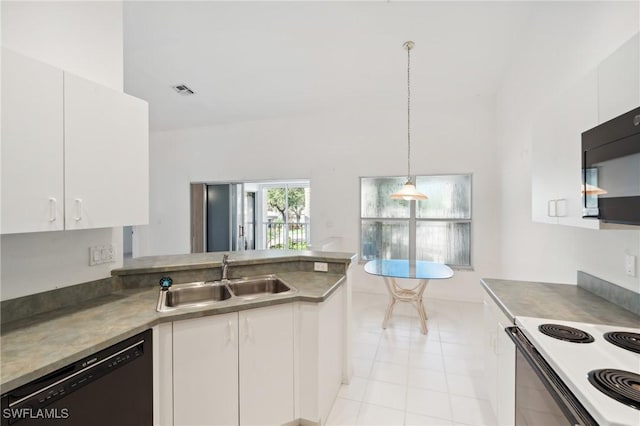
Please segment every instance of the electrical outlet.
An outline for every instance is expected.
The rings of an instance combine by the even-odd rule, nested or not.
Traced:
[[[636,275],[636,256],[627,254],[626,256],[625,254],[625,271],[628,276],[635,277]]]
[[[328,263],[324,262],[314,262],[314,271],[324,272],[328,272]]]

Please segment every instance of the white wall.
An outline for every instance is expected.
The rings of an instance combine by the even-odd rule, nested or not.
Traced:
[[[640,230],[587,230],[554,225],[531,223],[531,126],[540,107],[576,79],[593,68],[640,29],[639,2],[603,2],[599,3],[581,2],[546,2],[543,7],[538,7],[531,21],[531,27],[497,95],[498,125],[501,157],[502,225],[499,233],[502,247],[502,277],[513,279],[576,283],[576,270],[582,270],[640,293],[640,279],[626,276],[624,270],[624,253],[638,255],[640,250]]]
[[[20,2],[2,1],[2,45],[118,90],[123,89],[123,31],[121,2]],[[4,300],[110,276],[110,269],[122,265],[122,228],[109,228],[97,230],[10,235],[1,236],[1,259],[0,298]],[[89,246],[109,244],[114,244],[117,252],[117,263],[88,267]]]
[[[331,114],[172,131],[151,134],[151,209],[150,226],[145,228],[145,254],[187,253],[189,249],[189,182],[194,181],[246,181],[272,179],[306,178],[311,180],[311,230],[312,244],[337,236],[343,237],[340,250],[359,252],[359,176],[404,175],[406,171],[406,113],[402,107],[392,111],[356,101]],[[499,274],[499,246],[496,236],[499,226],[498,166],[494,126],[494,99],[473,98],[451,103],[412,105],[412,171],[416,174],[473,173],[473,262],[476,270],[457,272],[455,278],[442,283],[432,283],[427,291],[432,296],[479,300],[479,277]],[[356,282],[368,291],[385,292],[381,278],[366,276],[359,267],[360,277]]]

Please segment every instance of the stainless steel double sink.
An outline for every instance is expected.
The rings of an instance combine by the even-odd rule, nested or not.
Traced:
[[[160,290],[157,308],[157,312],[165,312],[183,308],[201,307],[213,305],[234,298],[242,300],[257,300],[276,295],[288,295],[298,292],[295,288],[285,283],[273,274],[253,277],[207,282],[196,282],[172,285],[168,290]]]

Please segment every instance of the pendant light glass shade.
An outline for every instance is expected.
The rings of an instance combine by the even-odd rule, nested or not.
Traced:
[[[602,195],[607,194],[607,191],[599,187],[588,184],[586,184],[586,188],[584,184],[583,183],[581,193],[587,195]]]
[[[402,187],[401,189],[391,195],[391,199],[408,200],[426,200],[428,197],[424,194],[419,192],[416,188],[411,181],[407,181]]]
[[[391,199],[408,200],[426,200],[428,197],[424,194],[418,191],[412,182],[410,168],[411,143],[410,120],[410,72],[410,51],[414,46],[414,42],[408,41],[403,44],[403,46],[407,51],[408,58],[407,65],[407,119],[407,165],[408,169],[407,176],[407,181],[400,190],[391,194]]]

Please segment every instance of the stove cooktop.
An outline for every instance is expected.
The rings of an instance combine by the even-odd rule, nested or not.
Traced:
[[[626,383],[631,385],[631,391],[626,396],[634,397],[637,390],[634,383],[635,377],[640,377],[640,353],[622,347],[609,341],[604,334],[615,332],[621,337],[613,340],[621,340],[634,346],[636,342],[634,336],[639,335],[640,330],[622,327],[561,321],[540,318],[516,317],[516,323],[526,336],[576,397],[601,426],[640,426],[640,410],[629,404],[621,401],[611,396],[589,380],[589,375],[611,378],[611,369],[629,373],[623,376]],[[546,329],[565,329],[558,332],[561,337],[552,337],[542,330]],[[567,336],[583,342],[575,343],[562,338]],[[619,378],[620,372],[613,375]]]

